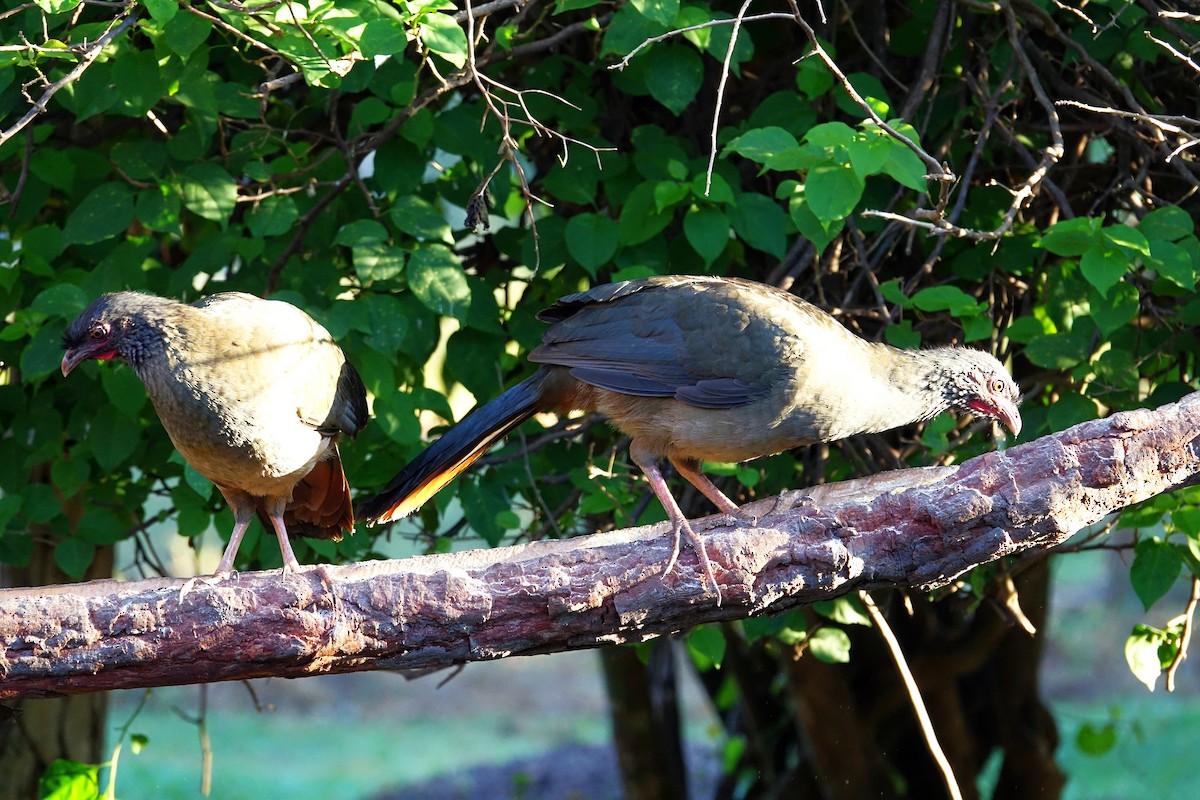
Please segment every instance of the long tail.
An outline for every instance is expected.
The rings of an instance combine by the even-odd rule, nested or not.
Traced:
[[[382,491],[362,504],[358,513],[369,525],[396,520],[415,511],[511,430],[543,409],[543,384],[549,373],[544,367],[524,381],[510,388],[488,403],[474,410],[401,470]]]

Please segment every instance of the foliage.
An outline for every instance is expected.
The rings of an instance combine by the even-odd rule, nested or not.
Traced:
[[[90,363],[65,383],[56,376],[63,326],[100,292],[126,287],[185,298],[225,289],[267,294],[304,306],[343,344],[371,392],[374,423],[342,453],[356,488],[378,488],[445,423],[462,414],[466,394],[485,400],[530,369],[522,357],[541,336],[534,313],[558,296],[597,282],[660,273],[738,274],[783,285],[834,310],[855,331],[907,347],[961,341],[996,350],[1026,388],[1025,439],[1113,411],[1170,401],[1195,387],[1200,247],[1193,222],[1197,122],[1188,118],[1199,20],[1146,5],[1098,1],[1082,11],[1057,4],[844,3],[824,23],[772,10],[731,25],[740,4],[554,2],[492,3],[471,12],[441,0],[227,3],[36,1],[0,14],[0,191],[7,225],[0,239],[0,413],[5,433],[0,470],[0,562],[21,565],[43,544],[67,574],[82,576],[98,548],[142,534],[151,519],[171,517],[184,537],[233,526],[213,488],[175,455],[131,371]],[[512,438],[418,514],[419,537],[432,550],[465,529],[491,544],[660,519],[613,433],[584,419]],[[944,417],[918,431],[857,439],[829,449],[711,468],[737,500],[895,465],[957,460],[992,447],[988,437]],[[1197,512],[1190,492],[1125,515],[1139,531],[1130,579],[1148,610],[1182,575],[1200,575]],[[817,657],[840,662],[859,641],[854,615],[843,608],[823,618],[744,622],[744,646],[810,647]],[[1184,621],[1136,630],[1127,650],[1133,670],[1149,685],[1180,650]],[[376,532],[361,531],[339,543],[297,544],[302,561],[370,558]],[[688,637],[693,653],[714,667],[740,654],[701,630]],[[279,565],[269,536],[243,546],[238,567]],[[992,572],[970,581],[959,624],[972,624]],[[162,568],[140,547],[142,567]]]

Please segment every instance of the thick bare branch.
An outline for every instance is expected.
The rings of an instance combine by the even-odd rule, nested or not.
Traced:
[[[428,669],[473,661],[642,640],[709,622],[772,612],[855,590],[899,586],[925,589],[945,585],[971,567],[1028,550],[1049,548],[1116,510],[1171,489],[1200,482],[1200,398],[1199,393],[1153,411],[1126,412],[951,467],[905,470],[799,492],[747,506],[742,520],[713,517],[700,524],[725,602],[719,608],[703,582],[695,555],[686,551],[671,576],[660,576],[671,541],[661,525],[557,541],[402,560],[306,568],[298,574],[246,573],[227,579],[112,581],[0,592],[0,698],[45,696],[121,688],[275,676],[291,677],[372,669]]]

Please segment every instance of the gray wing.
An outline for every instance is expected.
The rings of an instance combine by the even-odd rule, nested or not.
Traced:
[[[670,397],[699,408],[731,408],[760,399],[769,394],[771,370],[780,362],[777,351],[782,336],[770,317],[753,308],[758,291],[775,292],[766,286],[699,277],[665,277],[600,286],[562,299],[538,316],[554,323],[529,357],[531,361],[567,367],[575,379],[602,389],[633,396]]]

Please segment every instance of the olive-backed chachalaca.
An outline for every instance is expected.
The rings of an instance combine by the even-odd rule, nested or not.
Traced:
[[[278,538],[285,571],[300,568],[287,534],[340,540],[342,530],[354,530],[351,500],[337,445],[343,435],[354,436],[368,420],[365,389],[359,376],[324,327],[293,305],[240,293],[219,293],[190,304],[141,293],[121,292],[101,296],[69,326],[64,336],[63,375],[88,359],[126,361],[141,379],[169,437],[184,459],[219,488],[235,515],[235,528],[216,572],[229,573],[243,535],[256,513]]]
[[[603,285],[562,298],[538,316],[552,326],[528,358],[545,366],[466,417],[410,463],[378,495],[360,506],[360,515],[372,524],[394,520],[415,510],[516,425],[543,411],[596,410],[631,438],[630,453],[668,514],[676,539],[666,573],[678,557],[681,530],[693,542],[708,579],[717,586],[705,551],[666,485],[659,464],[664,457],[724,513],[738,509],[700,470],[700,461],[739,462],[809,444],[894,428],[954,409],[997,419],[1015,434],[1019,432],[1018,389],[1003,366],[990,353],[959,347],[907,351],[860,339],[818,308],[784,291],[759,283],[731,278],[668,276]]]

